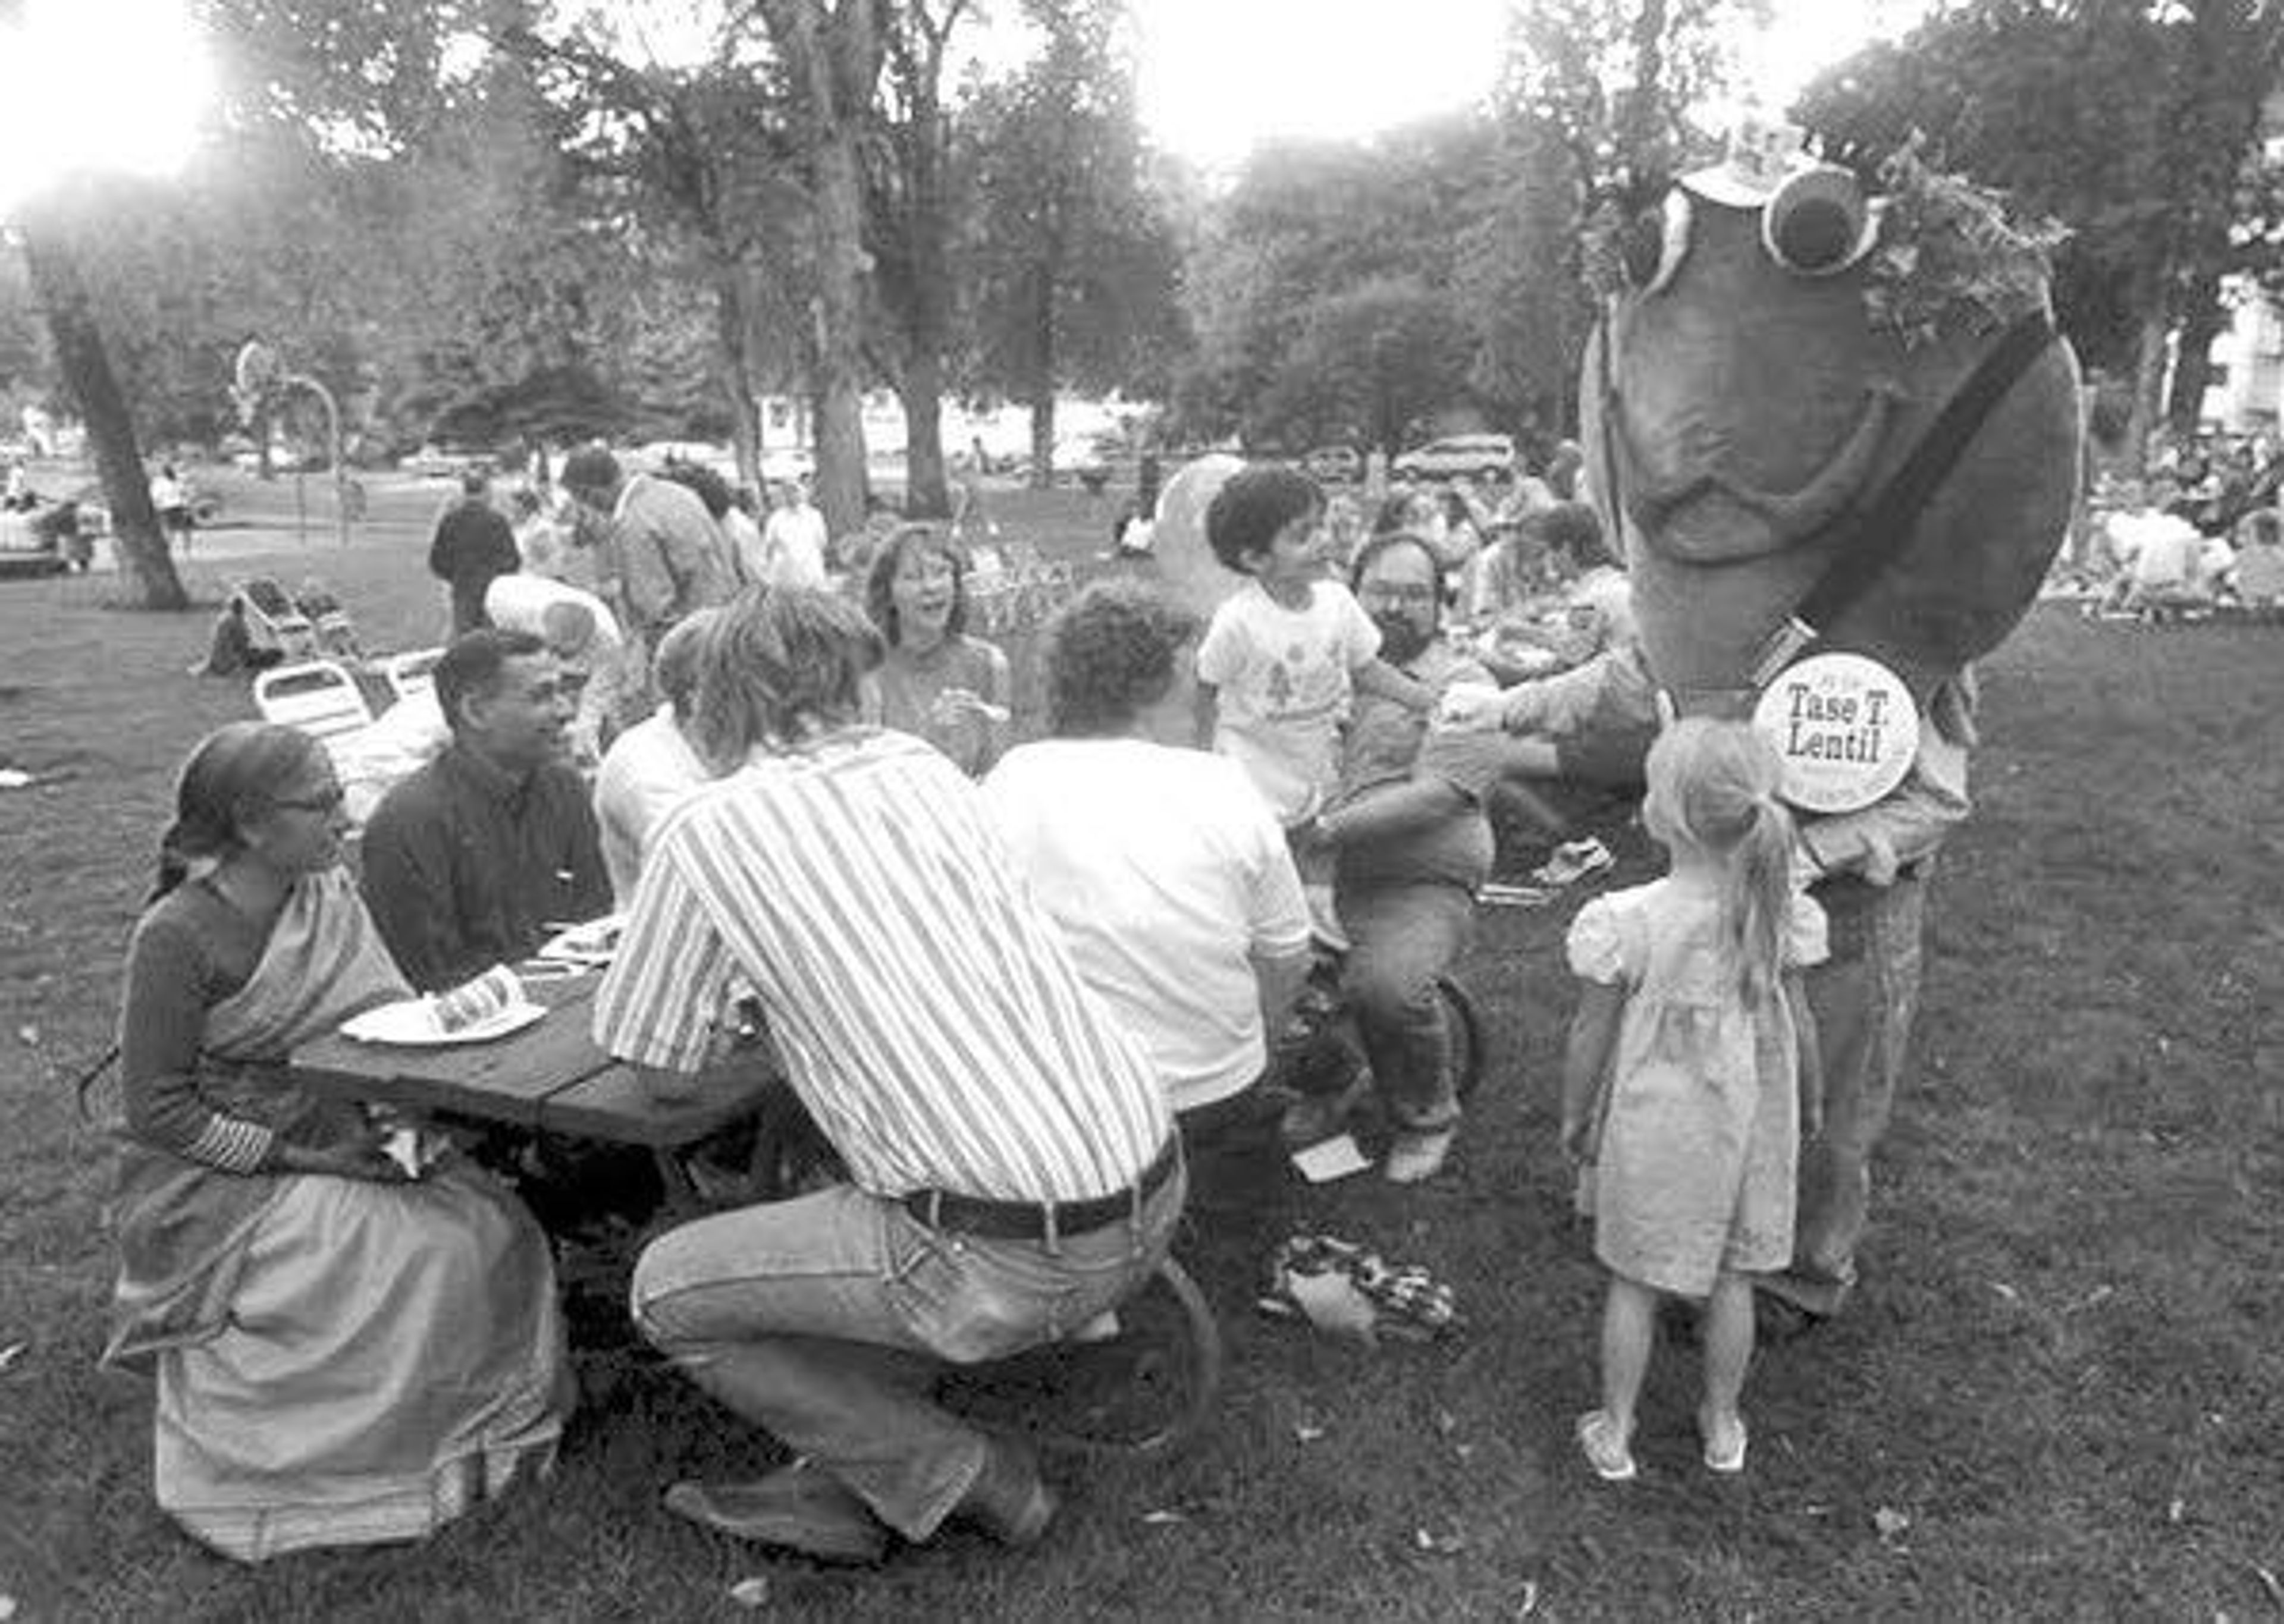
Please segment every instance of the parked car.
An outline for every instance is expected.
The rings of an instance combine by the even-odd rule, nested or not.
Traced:
[[[1398,476],[1435,479],[1504,474],[1512,468],[1515,448],[1510,435],[1485,433],[1448,436],[1402,453],[1394,459],[1393,469]]]
[[[1324,483],[1349,483],[1361,480],[1364,471],[1364,458],[1351,447],[1336,445],[1318,448],[1308,452],[1300,460],[1301,469],[1313,479]]]
[[[472,472],[491,472],[496,460],[491,451],[476,446],[447,442],[430,442],[423,445],[401,465],[403,470],[418,477],[434,479],[455,479]]]

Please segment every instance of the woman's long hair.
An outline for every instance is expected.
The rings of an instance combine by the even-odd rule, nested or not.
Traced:
[[[175,817],[161,838],[152,902],[174,890],[200,865],[216,863],[240,849],[243,824],[291,783],[323,746],[310,736],[297,730],[267,722],[244,721],[223,724],[201,740],[188,756],[177,777]]]
[[[1653,832],[1668,839],[1681,838],[1718,861],[1721,869],[1720,910],[1722,937],[1737,967],[1739,990],[1748,1005],[1756,1005],[1774,993],[1781,972],[1783,935],[1790,899],[1790,866],[1794,835],[1792,817],[1778,797],[1783,767],[1774,746],[1746,722],[1700,718],[1680,720],[1661,733],[1649,752],[1646,769]]]
[[[870,617],[890,648],[900,646],[902,630],[892,587],[904,558],[915,550],[930,550],[947,559],[952,571],[952,602],[945,622],[944,637],[950,642],[965,634],[969,562],[964,549],[940,526],[925,522],[901,525],[881,543],[870,566],[866,579],[865,606]]]

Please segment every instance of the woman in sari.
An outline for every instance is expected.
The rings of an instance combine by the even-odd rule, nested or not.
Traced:
[[[451,1159],[410,1182],[360,1109],[308,1097],[277,1063],[352,1014],[409,995],[341,863],[342,792],[325,749],[305,734],[265,723],[238,722],[206,738],[183,768],[155,897],[137,926],[129,954],[121,1042],[127,1141],[113,1216],[121,1259],[106,1362],[155,1375],[155,1483],[158,1503],[200,1542],[245,1562],[301,1549],[420,1539],[507,1483],[549,1469],[571,1394],[549,1252],[531,1218],[470,1165]]]

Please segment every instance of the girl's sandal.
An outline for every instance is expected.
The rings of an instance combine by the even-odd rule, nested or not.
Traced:
[[[1639,1471],[1627,1440],[1620,1436],[1608,1413],[1597,1409],[1580,1416],[1574,1431],[1581,1450],[1590,1466],[1602,1480],[1615,1483],[1633,1481]]]
[[[1702,1461],[1707,1471],[1720,1475],[1735,1475],[1742,1472],[1745,1466],[1748,1445],[1748,1431],[1740,1416],[1726,1427],[1717,1427],[1709,1424],[1704,1413],[1701,1411],[1698,1419],[1703,1444]]]

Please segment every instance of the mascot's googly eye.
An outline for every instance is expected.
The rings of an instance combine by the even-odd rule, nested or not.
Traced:
[[[1670,284],[1688,253],[1691,227],[1691,207],[1686,194],[1677,187],[1666,192],[1655,215],[1645,211],[1626,225],[1620,244],[1629,282],[1642,295],[1656,294]]]
[[[1837,166],[1819,165],[1792,176],[1770,197],[1762,212],[1762,243],[1772,259],[1796,274],[1808,277],[1831,276],[1847,269],[1870,250],[1878,235],[1878,212],[1866,199],[1853,173]]]

